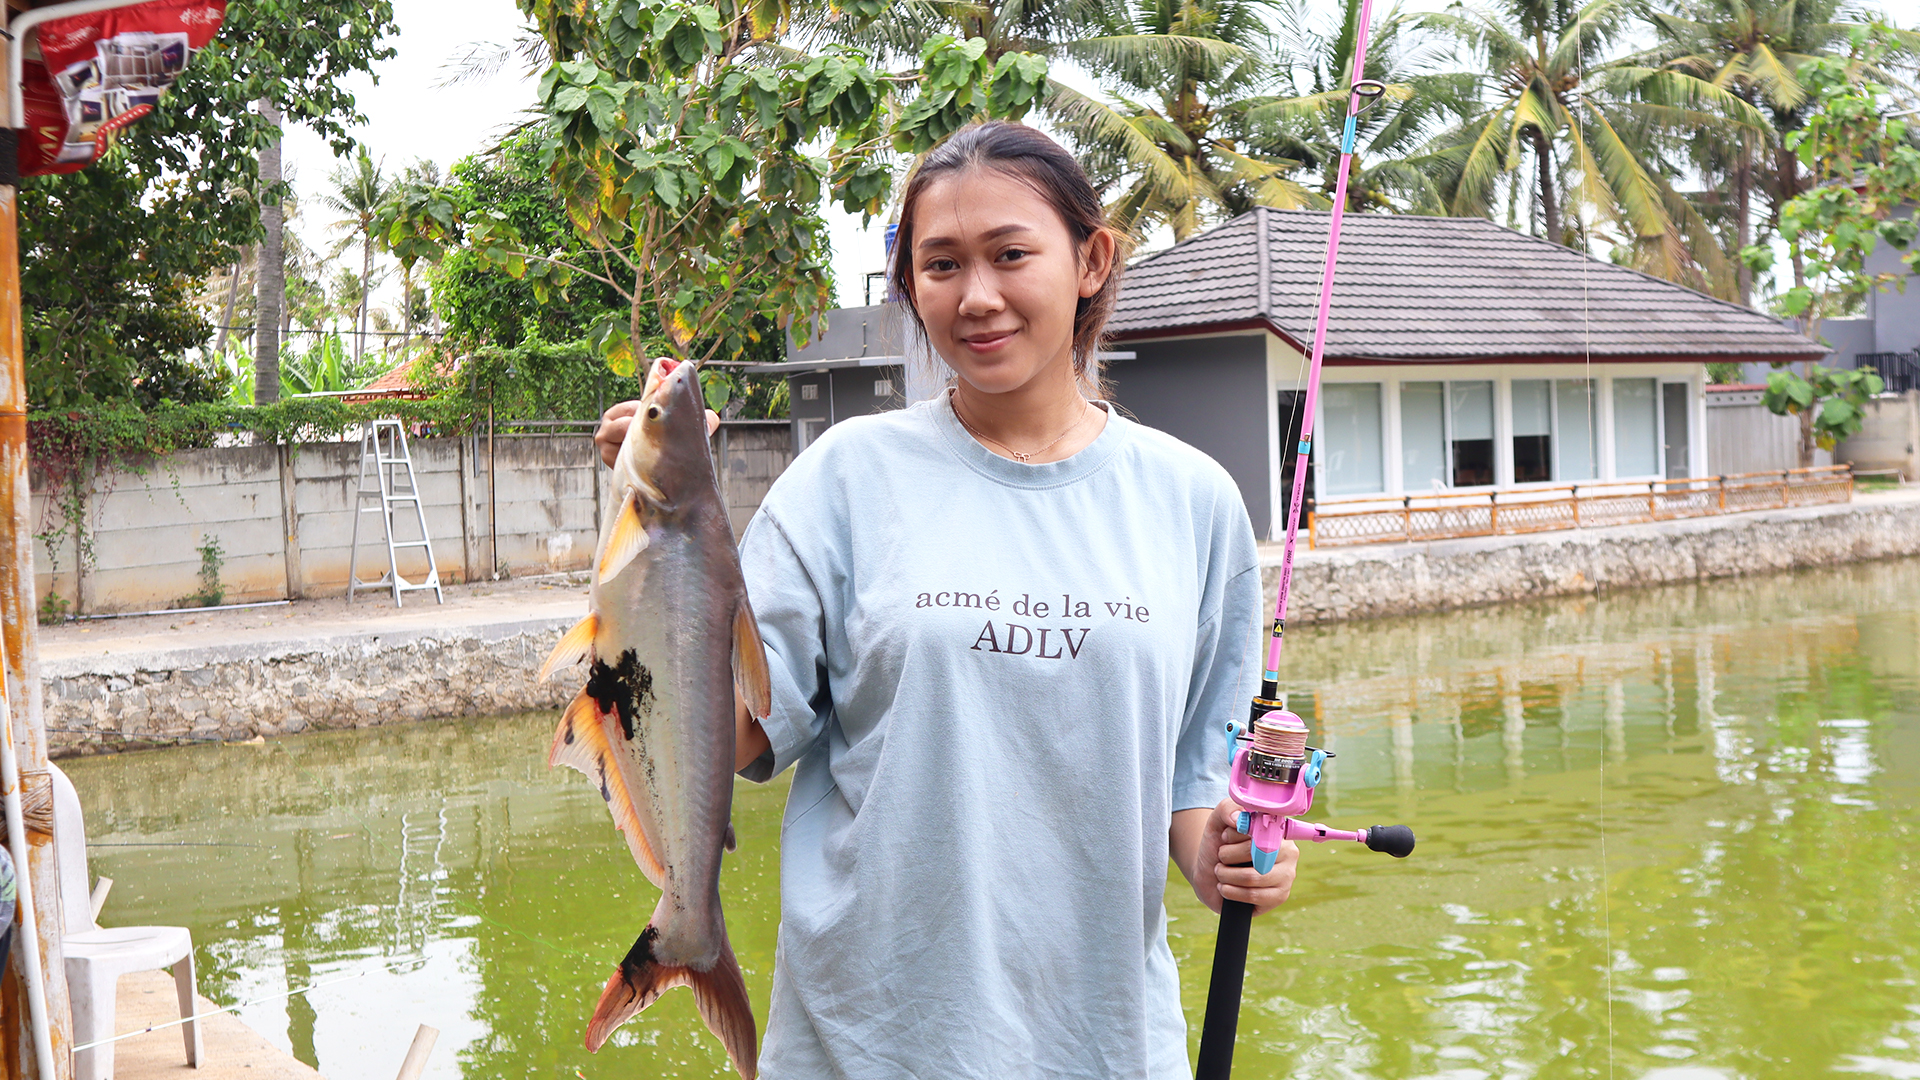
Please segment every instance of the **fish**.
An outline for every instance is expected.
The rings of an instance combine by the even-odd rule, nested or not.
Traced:
[[[589,667],[586,685],[564,710],[549,751],[549,765],[575,768],[595,782],[637,865],[662,894],[645,928],[606,983],[584,1035],[588,1051],[597,1051],[617,1028],[675,986],[690,986],[700,1015],[744,1080],[757,1076],[757,1031],[743,976],[728,939],[718,886],[722,854],[737,846],[730,818],[735,754],[736,690],[756,718],[772,711],[767,659],[747,595],[731,527],[715,481],[704,405],[696,365],[661,357],[653,362],[631,426],[612,468],[612,495],[595,552],[588,616],[566,633],[538,674],[542,681],[580,663]]]

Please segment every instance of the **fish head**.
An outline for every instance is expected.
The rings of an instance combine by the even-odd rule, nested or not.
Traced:
[[[708,442],[706,412],[696,365],[661,356],[650,365],[640,404],[621,450],[618,466],[664,495],[671,503],[680,501],[682,493],[697,489],[689,485],[712,485],[712,467]]]

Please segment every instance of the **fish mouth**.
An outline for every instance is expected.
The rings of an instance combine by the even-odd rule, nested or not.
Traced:
[[[641,400],[647,401],[662,400],[671,396],[672,391],[668,384],[672,382],[676,373],[684,368],[691,369],[694,365],[668,357],[660,357],[655,359],[649,372]],[[681,374],[680,378],[685,379],[685,375]]]

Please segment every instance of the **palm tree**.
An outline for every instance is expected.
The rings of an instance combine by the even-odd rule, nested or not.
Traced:
[[[397,257],[402,271],[402,363],[412,343],[416,294],[413,271],[420,258],[435,263],[454,236],[454,205],[441,188],[443,179],[432,161],[420,161],[408,166],[389,190],[375,217],[376,237],[381,249]]]
[[[1252,104],[1269,101],[1281,84],[1268,17],[1279,10],[1273,0],[1144,0],[1111,27],[1111,38],[1156,36],[1217,42],[1225,48],[1137,56],[1105,65],[1105,74],[1122,89],[1105,110],[1069,109],[1058,119],[1078,145],[1096,180],[1117,181],[1122,189],[1110,210],[1116,221],[1138,234],[1163,223],[1171,227],[1177,243],[1218,216],[1231,216],[1257,205],[1291,208],[1325,203],[1288,175],[1302,165],[1299,158],[1264,153],[1251,145],[1256,131],[1246,122]],[[1119,117],[1124,131],[1116,131],[1108,117]]]
[[[1619,231],[1639,268],[1671,280],[1726,294],[1735,289],[1732,269],[1704,217],[1667,180],[1680,170],[1665,158],[1674,132],[1701,129],[1766,131],[1763,115],[1725,90],[1686,72],[1644,66],[1634,58],[1606,60],[1602,52],[1629,27],[1629,0],[1593,0],[1576,10],[1571,0],[1501,0],[1494,10],[1457,4],[1422,21],[1425,26],[1451,34],[1470,50],[1486,96],[1484,111],[1448,135],[1445,152],[1454,164],[1447,186],[1448,212],[1462,216],[1491,216],[1500,182],[1530,164],[1537,226],[1556,244],[1588,245],[1584,219],[1570,229],[1562,216],[1569,197],[1584,203]]]
[[[280,327],[285,298],[284,208],[279,198],[270,197],[282,184],[282,147],[278,133],[283,115],[271,98],[261,97],[256,105],[261,117],[275,128],[276,137],[258,152],[258,168],[261,194],[260,213],[263,231],[258,258],[254,375],[255,403],[268,404],[279,400]]]
[[[1096,75],[1138,86],[1153,73],[1185,61],[1223,64],[1251,59],[1248,51],[1217,36],[1187,34],[1179,29],[1161,31],[1132,25],[1129,17],[1116,17],[1112,0],[895,0],[881,17],[861,29],[847,19],[802,15],[793,38],[801,52],[811,51],[818,42],[833,41],[869,49],[891,62],[912,62],[929,42],[942,35],[984,41],[986,59],[996,62],[1007,53],[1026,53],[1074,63]],[[1050,77],[1040,99],[1039,114],[1069,134],[1084,148],[1098,147],[1171,188],[1184,182],[1163,148],[1143,128],[1150,127],[1122,105],[1101,101]],[[1229,0],[1248,8],[1266,0]],[[815,9],[824,16],[827,6]]]
[[[1723,188],[1732,218],[1727,244],[1732,256],[1754,241],[1754,198],[1757,192],[1767,204],[1765,227],[1770,234],[1777,225],[1779,207],[1806,188],[1797,157],[1784,146],[1784,135],[1802,125],[1810,101],[1798,74],[1805,63],[1820,57],[1850,54],[1852,35],[1868,28],[1869,14],[1848,0],[1691,0],[1676,11],[1649,10],[1647,17],[1661,40],[1635,62],[1703,79],[1769,116],[1771,130],[1702,131],[1691,147],[1694,163],[1715,188]],[[1898,55],[1911,57],[1916,35],[1884,29]],[[1752,305],[1753,273],[1742,264],[1738,269],[1739,300]],[[1885,84],[1900,85],[1906,81],[1883,65],[1868,65],[1865,74]],[[1795,262],[1796,285],[1803,283],[1803,269]]]
[[[334,223],[333,229],[344,234],[333,252],[336,256],[356,240],[360,241],[362,256],[355,324],[356,332],[352,362],[357,367],[364,356],[370,293],[373,278],[376,223],[382,207],[391,197],[393,182],[384,176],[365,148],[361,147],[351,163],[335,168],[330,178],[334,191],[321,199],[322,206],[347,216]]]
[[[1381,100],[1358,115],[1347,207],[1351,211],[1396,210],[1433,214],[1446,212],[1440,182],[1446,163],[1427,149],[1433,134],[1476,113],[1477,80],[1471,74],[1436,70],[1441,59],[1433,48],[1410,41],[1407,31],[1417,29],[1418,17],[1395,8],[1371,29],[1364,77],[1386,86]],[[1335,190],[1361,0],[1345,0],[1338,23],[1328,31],[1316,26],[1301,0],[1296,0],[1281,22],[1295,29],[1278,57],[1286,75],[1287,95],[1249,102],[1246,118],[1252,144],[1268,154],[1293,158],[1320,172],[1319,191],[1330,200]]]

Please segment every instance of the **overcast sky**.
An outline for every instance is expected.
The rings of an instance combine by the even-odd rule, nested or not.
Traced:
[[[520,119],[534,98],[534,79],[512,62],[492,79],[449,87],[436,86],[447,74],[449,60],[474,43],[510,46],[524,23],[513,0],[394,0],[400,33],[390,40],[398,54],[376,68],[377,79],[356,77],[351,84],[368,123],[353,131],[388,172],[396,173],[413,160],[430,159],[444,170],[460,158],[489,146]],[[296,124],[286,132],[284,152],[292,184],[305,210],[295,228],[311,247],[323,251],[340,235],[331,229],[335,216],[318,206],[332,170],[339,165],[324,141]],[[857,218],[827,210],[841,304],[861,304],[865,272],[883,269],[884,248],[880,223],[864,231]],[[398,298],[397,274],[376,293],[376,303]],[[1085,90],[1091,85],[1075,72],[1056,70],[1055,75]],[[1447,0],[1410,0],[1408,9],[1439,9]],[[1336,0],[1310,0],[1310,8],[1329,13],[1338,10]]]

